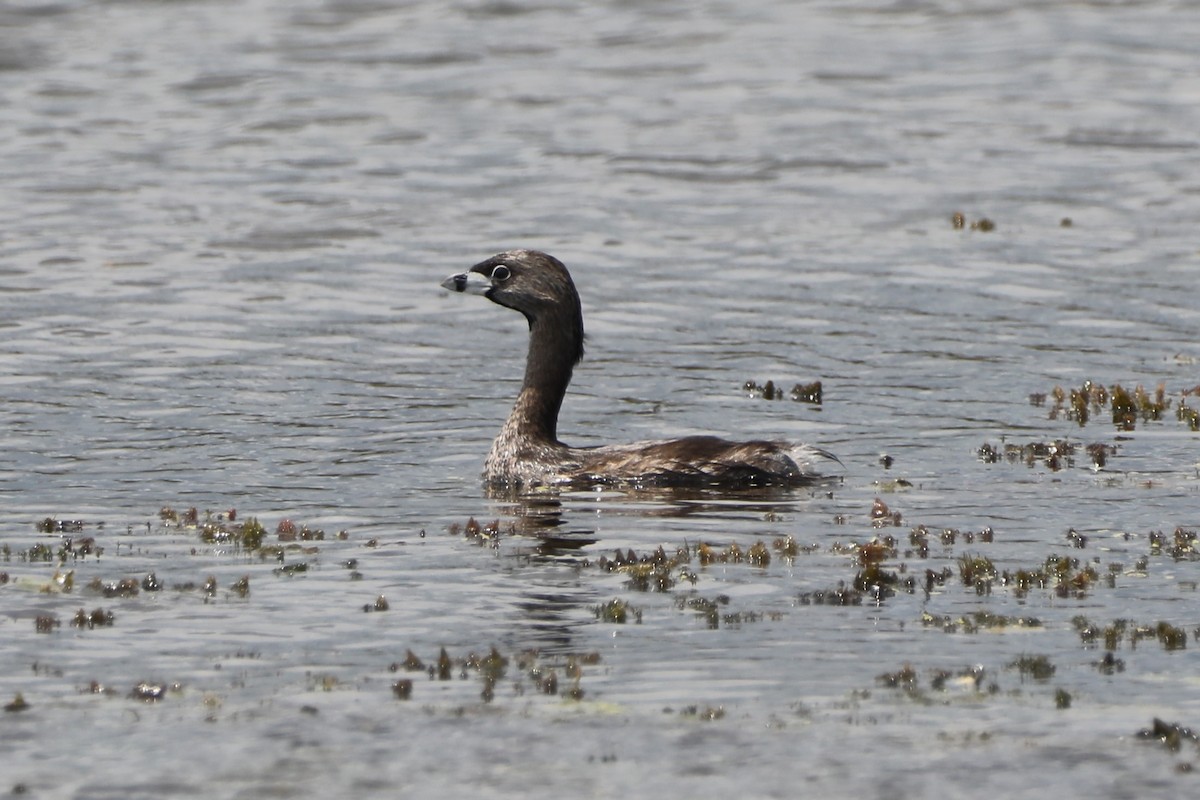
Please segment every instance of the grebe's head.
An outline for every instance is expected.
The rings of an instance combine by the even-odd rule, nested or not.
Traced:
[[[582,356],[583,330],[580,300],[569,272],[559,260],[543,252],[534,250],[518,249],[497,254],[472,267],[468,272],[452,275],[440,284],[447,290],[481,295],[498,304],[521,312],[527,319],[531,329],[541,320],[562,328],[564,333],[576,337],[579,344],[578,355]]]

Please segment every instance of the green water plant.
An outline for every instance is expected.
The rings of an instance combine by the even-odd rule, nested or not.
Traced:
[[[617,598],[600,605],[594,606],[592,610],[599,621],[617,624],[624,624],[632,618],[639,625],[642,621],[642,611],[623,600]]]
[[[1008,667],[1017,669],[1022,677],[1027,677],[1037,681],[1045,681],[1052,677],[1056,671],[1056,666],[1052,664],[1046,655],[1022,655],[1015,660],[1009,663]]]

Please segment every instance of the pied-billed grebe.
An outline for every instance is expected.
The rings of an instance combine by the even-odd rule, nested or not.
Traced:
[[[818,458],[833,458],[826,452],[806,445],[766,440],[735,442],[712,436],[691,436],[679,439],[594,447],[570,447],[557,439],[557,417],[574,368],[584,354],[584,331],[579,297],[566,267],[553,256],[534,250],[514,250],[494,256],[470,268],[468,272],[450,276],[441,285],[448,290],[483,295],[497,304],[520,311],[529,321],[530,337],[523,387],[486,460],[483,477],[489,484],[504,486],[619,484],[639,486],[797,486],[819,479],[811,464]]]

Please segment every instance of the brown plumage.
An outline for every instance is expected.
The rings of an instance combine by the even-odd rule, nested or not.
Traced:
[[[770,440],[735,442],[712,436],[690,436],[679,439],[585,448],[568,447],[557,439],[557,417],[574,368],[583,355],[584,332],[579,297],[566,267],[551,255],[531,250],[512,250],[493,257],[445,280],[441,286],[453,291],[480,294],[498,304],[520,311],[529,322],[530,338],[523,385],[517,399],[486,460],[483,477],[489,484],[503,486],[614,484],[641,486],[706,486],[727,487],[804,485],[820,478],[811,465],[818,458],[833,458],[828,453],[810,446]]]

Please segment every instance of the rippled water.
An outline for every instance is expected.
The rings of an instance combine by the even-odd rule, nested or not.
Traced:
[[[1138,738],[1155,720],[1197,726],[1198,567],[1188,534],[1200,525],[1198,437],[1174,412],[1200,381],[1196,287],[1200,176],[1200,7],[1195,3],[647,3],[200,2],[8,3],[0,6],[0,538],[2,542],[0,788],[39,797],[286,796],[796,796],[924,797],[933,793],[1142,797],[1191,793],[1199,752],[1185,734],[1177,751]],[[560,433],[579,445],[694,432],[793,436],[836,451],[845,468],[814,492],[752,497],[578,493],[525,500],[485,497],[477,470],[517,388],[526,336],[517,314],[437,288],[443,276],[514,245],[548,249],[569,264],[582,293],[590,346],[565,406]],[[1165,388],[1166,415],[1120,432],[1105,405],[1082,426],[1045,395],[1087,383]],[[158,517],[161,507],[259,518],[267,529],[264,555]],[[882,569],[899,580],[894,597],[853,593],[865,542],[895,536]],[[823,405],[750,397],[743,382],[823,383]],[[602,568],[619,551],[648,557],[660,546],[678,561],[638,586],[635,567]],[[963,585],[958,559],[983,555],[1011,579]],[[719,556],[764,543],[770,562],[701,561],[700,542]],[[1002,453],[1062,441],[1077,448],[1070,460]],[[279,542],[275,528],[285,518],[325,538]],[[493,648],[508,664],[488,695],[485,658]],[[1013,575],[1071,566],[1022,592]],[[898,527],[872,524],[876,497],[901,516]],[[629,605],[624,625],[593,610],[618,598]],[[472,516],[498,533],[474,539],[463,530]],[[136,696],[141,682],[165,690],[157,703]],[[441,648],[451,657],[450,680],[436,679]],[[1085,446],[1116,448],[1096,467]],[[132,578],[136,596],[106,596]],[[404,671],[409,649],[426,670]]]

